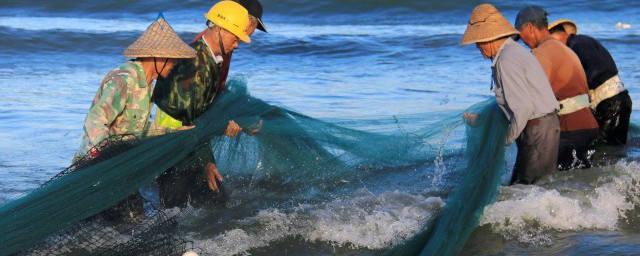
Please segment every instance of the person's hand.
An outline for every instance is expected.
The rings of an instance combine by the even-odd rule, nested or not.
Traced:
[[[255,127],[256,128],[254,128],[250,130],[247,130],[244,132],[250,135],[254,135],[258,133],[260,131],[263,121],[261,118],[258,123]]]
[[[177,129],[177,131],[181,131],[188,130],[195,128],[195,126],[181,126],[181,127]]]
[[[234,137],[238,135],[242,130],[242,128],[235,122],[236,121],[230,120],[226,129],[225,134],[226,136],[230,137]]]
[[[476,124],[476,119],[478,115],[477,114],[469,113],[465,113],[464,112],[463,117],[465,121],[465,122],[471,126],[475,126]]]
[[[208,163],[205,167],[204,172],[208,185],[211,190],[215,192],[219,192],[219,189],[216,180],[221,183],[223,180],[222,176],[221,176],[217,167],[214,163]]]
[[[95,158],[99,155],[99,151],[95,148],[91,148],[89,152],[90,159],[91,158]]]

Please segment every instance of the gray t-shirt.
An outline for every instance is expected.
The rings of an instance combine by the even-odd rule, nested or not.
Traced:
[[[556,99],[551,86],[545,73],[535,56],[519,44],[509,38],[505,42],[500,48],[492,63],[492,73],[495,84],[493,90],[496,96],[496,100],[510,122],[509,133],[507,139],[507,144],[511,144],[520,134],[527,124],[528,120],[540,117],[553,112],[559,109],[559,104]]]

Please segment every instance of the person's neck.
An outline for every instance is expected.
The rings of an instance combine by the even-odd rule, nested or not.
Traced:
[[[536,44],[534,48],[536,48],[550,37],[550,34],[548,30],[546,29],[538,29],[540,30],[536,30],[535,35],[536,40]]]
[[[496,57],[498,53],[499,50],[505,42],[506,42],[507,38],[503,38],[496,40],[491,43],[491,54],[490,58],[492,59]]]
[[[152,82],[158,77],[158,73],[156,71],[154,60],[153,58],[147,58],[143,59],[138,59],[138,60],[141,64],[145,75],[147,84],[151,87],[152,87]],[[158,64],[162,65],[161,63]]]
[[[563,43],[565,45],[566,45],[569,37],[569,34],[567,33],[562,33],[564,34],[559,34],[561,35],[554,37]]]
[[[220,38],[219,37],[219,33],[214,30],[216,29],[208,29],[203,33],[203,38],[211,49],[212,52],[216,55],[222,55],[222,50],[220,49],[219,42]]]

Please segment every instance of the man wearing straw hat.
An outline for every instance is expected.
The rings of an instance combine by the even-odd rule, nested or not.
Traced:
[[[632,101],[628,93],[619,77],[616,64],[609,52],[602,44],[592,37],[577,34],[577,25],[573,21],[566,19],[559,19],[548,26],[551,36],[563,43],[576,53],[585,71],[588,85],[592,111],[600,127],[597,143],[615,146],[626,145],[631,112],[632,112]]]
[[[153,104],[152,101],[153,83],[157,78],[166,77],[169,73],[178,59],[190,59],[195,58],[195,51],[181,40],[161,14],[137,40],[125,50],[124,56],[135,59],[128,61],[112,71],[103,79],[85,119],[83,142],[83,152],[95,156],[99,154],[98,150],[95,146],[111,136],[131,135],[141,135],[145,129],[150,127],[148,122]]]
[[[489,4],[483,4],[476,7],[471,15],[460,45],[464,45],[474,43],[485,58],[492,60],[492,89],[496,97],[496,101],[510,122],[507,144],[512,143],[515,139],[518,150],[517,157],[512,176],[511,183],[531,184],[545,175],[556,172],[557,168],[556,162],[560,130],[556,111],[559,107],[545,74],[536,58],[523,47],[512,40],[511,36],[519,34],[517,30],[505,19],[495,7]],[[466,113],[465,118],[469,119],[474,118]]]
[[[154,80],[167,76],[178,59],[188,59],[195,58],[195,51],[181,40],[161,14],[135,42],[125,49],[124,56],[133,59],[128,61],[109,73],[103,79],[85,119],[82,152],[77,154],[74,158],[74,163],[86,160],[91,161],[100,156],[101,150],[109,148],[110,138],[119,137],[124,140],[139,136],[152,135],[149,131],[157,128],[149,128],[154,125],[148,121],[151,113],[153,85]],[[108,219],[135,218],[143,214],[142,205],[142,199],[139,193],[135,193],[101,215]],[[182,127],[178,129],[188,129],[191,127]]]
[[[190,45],[197,53],[196,60],[184,60],[177,63],[175,68],[165,80],[159,82],[154,93],[154,101],[160,110],[156,118],[160,126],[174,128],[183,125],[191,125],[196,118],[206,111],[220,92],[223,74],[222,65],[224,61],[224,56],[228,56],[237,48],[240,41],[247,43],[251,42],[247,29],[250,25],[251,19],[247,10],[237,2],[231,1],[219,1],[205,14],[207,27],[200,38]],[[211,193],[220,191],[218,183],[223,180],[216,166],[210,142],[206,142],[180,163],[170,169],[159,178],[161,203],[166,207],[184,207],[189,202],[196,205],[209,204],[221,195]],[[224,133],[231,137],[238,135],[243,129],[231,119]]]
[[[566,170],[574,168],[591,168],[591,161],[594,149],[594,142],[598,135],[598,124],[591,112],[588,93],[588,87],[585,72],[577,55],[570,49],[559,41],[550,36],[548,28],[547,14],[545,10],[537,6],[530,6],[521,10],[516,17],[516,27],[520,32],[520,36],[527,45],[531,48],[533,53],[541,64],[548,78],[556,97],[560,104],[559,116],[561,131],[558,161],[560,170]]]

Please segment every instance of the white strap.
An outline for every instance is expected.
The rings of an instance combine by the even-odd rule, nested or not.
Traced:
[[[618,75],[615,75],[596,88],[595,90],[590,90],[589,93],[591,100],[591,109],[595,109],[600,102],[607,99],[612,97],[624,91],[625,91],[624,85],[621,81]]]
[[[589,96],[586,94],[582,94],[569,98],[568,98],[559,102],[560,104],[560,110],[558,111],[558,115],[565,115],[570,114],[584,108],[586,108],[590,106],[589,100]]]

